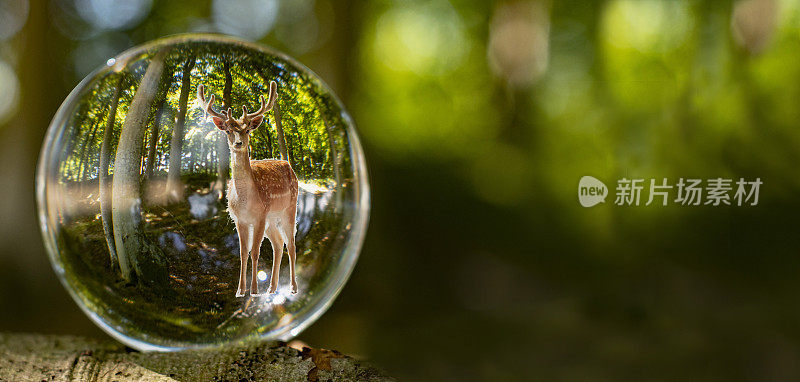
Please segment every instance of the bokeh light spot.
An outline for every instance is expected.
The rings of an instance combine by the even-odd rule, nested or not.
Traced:
[[[92,24],[99,29],[118,30],[130,28],[140,22],[150,11],[152,4],[152,0],[76,0],[76,8],[81,17]]]
[[[20,88],[18,79],[12,67],[3,61],[0,61],[0,124],[1,124],[8,120],[15,112],[18,106],[19,92]]]
[[[631,48],[645,52],[649,51],[658,52],[668,51],[684,43],[689,36],[693,26],[688,2],[682,0],[670,1],[646,0],[618,0],[609,3],[603,16],[603,34],[609,43],[622,48]]]
[[[390,10],[381,16],[376,26],[374,45],[375,54],[383,64],[395,70],[409,70],[421,75],[432,72],[446,71],[459,65],[463,59],[467,50],[467,43],[463,24],[458,14],[447,4],[438,4],[425,7],[400,7]]]
[[[6,40],[14,36],[22,27],[26,22],[29,10],[29,5],[27,0],[4,0],[0,2],[0,40]]]
[[[215,25],[221,32],[244,37],[250,39],[259,39],[268,33],[273,27],[277,18],[278,8],[278,2],[275,0],[251,0],[227,1],[215,0],[212,4],[213,13]]]

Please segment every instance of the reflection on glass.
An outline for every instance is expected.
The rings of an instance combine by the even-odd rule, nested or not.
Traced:
[[[75,89],[52,122],[40,159],[38,193],[43,231],[55,268],[80,306],[109,333],[140,350],[218,345],[229,341],[292,337],[318,317],[340,290],[354,264],[365,230],[368,196],[362,151],[350,120],[338,101],[312,73],[285,57],[248,44],[214,37],[200,36],[169,39],[128,52],[112,60]],[[286,265],[281,267],[276,293],[237,297],[240,265],[240,239],[229,213],[229,180],[237,177],[227,137],[207,116],[204,102],[196,97],[198,84],[217,95],[214,110],[257,110],[260,96],[270,94],[270,81],[276,82],[275,108],[263,113],[263,122],[249,133],[249,159],[289,158],[297,178],[296,295]],[[269,291],[273,253],[270,240],[262,241],[259,267],[251,270],[258,291]]]

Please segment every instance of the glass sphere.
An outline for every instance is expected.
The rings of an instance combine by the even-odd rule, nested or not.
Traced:
[[[124,52],[84,79],[64,101],[49,127],[39,159],[37,193],[41,228],[53,267],[71,296],[95,323],[123,343],[141,350],[177,350],[269,339],[290,339],[318,318],[341,290],[355,264],[365,233],[370,203],[364,155],[352,121],[337,98],[315,74],[289,57],[258,45],[220,36],[188,35],[159,40]]]

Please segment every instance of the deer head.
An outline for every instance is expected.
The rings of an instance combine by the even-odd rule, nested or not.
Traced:
[[[264,119],[264,114],[268,111],[272,109],[277,98],[277,85],[275,81],[271,81],[270,87],[269,97],[266,102],[262,94],[260,97],[260,108],[253,113],[249,113],[246,106],[242,106],[242,116],[237,119],[233,118],[232,108],[228,108],[227,111],[217,112],[213,110],[213,104],[216,96],[212,93],[207,101],[205,97],[204,88],[202,84],[198,86],[198,98],[203,105],[206,113],[211,116],[212,120],[216,127],[227,134],[230,148],[236,151],[246,151],[249,146],[249,140],[250,132],[260,126]]]

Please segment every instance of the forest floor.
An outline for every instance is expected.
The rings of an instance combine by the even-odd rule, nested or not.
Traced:
[[[149,245],[149,261],[141,266],[155,276],[151,279],[127,282],[121,278],[118,268],[112,267],[101,221],[98,216],[87,216],[65,226],[60,239],[67,250],[62,252],[65,268],[73,286],[85,288],[94,299],[88,303],[119,318],[120,324],[127,320],[140,323],[151,322],[152,326],[143,331],[168,338],[194,340],[219,328],[243,306],[245,299],[235,297],[239,273],[238,236],[222,201],[217,200],[208,188],[209,181],[202,179],[186,179],[186,195],[199,195],[204,198],[208,209],[205,216],[198,216],[187,201],[162,205],[143,205],[144,235]],[[272,253],[266,240],[261,255],[262,264],[271,263]]]
[[[238,338],[255,330],[287,324],[280,319],[289,312],[297,313],[304,304],[299,300],[311,298],[317,285],[324,285],[326,278],[333,270],[330,264],[338,259],[335,251],[343,245],[350,226],[341,227],[343,215],[335,210],[330,198],[335,192],[320,184],[302,182],[298,203],[297,266],[298,282],[307,293],[285,296],[282,303],[271,304],[271,298],[237,297],[240,264],[238,236],[233,222],[227,213],[225,201],[219,199],[210,187],[215,176],[194,174],[182,178],[186,197],[175,203],[161,203],[145,200],[142,209],[141,237],[144,247],[139,259],[141,277],[130,281],[123,280],[118,267],[112,263],[96,198],[81,196],[75,199],[89,204],[78,208],[80,215],[65,218],[57,237],[61,261],[67,281],[91,311],[100,312],[106,322],[120,332],[140,338],[152,337],[153,342],[212,342],[223,336]],[[258,269],[268,271],[272,263],[272,249],[268,240],[263,240]],[[163,194],[158,183],[146,184],[142,194]],[[258,278],[259,290],[263,292],[269,285],[269,271],[266,277]],[[281,285],[288,284],[288,265],[281,267]],[[272,313],[265,315],[258,311],[268,305]],[[249,288],[252,265],[248,264],[247,284]],[[247,319],[254,314],[260,314],[258,323]]]

